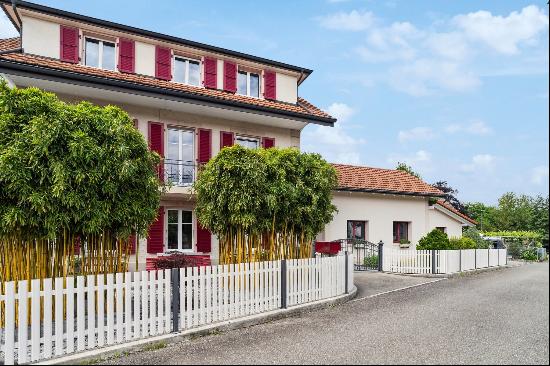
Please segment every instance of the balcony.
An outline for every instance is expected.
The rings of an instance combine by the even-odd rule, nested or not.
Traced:
[[[164,176],[166,182],[171,182],[173,186],[180,187],[188,187],[192,185],[195,179],[196,175],[196,164],[192,161],[175,160],[171,159],[164,159]]]

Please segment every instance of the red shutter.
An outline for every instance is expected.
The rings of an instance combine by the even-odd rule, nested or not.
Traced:
[[[164,127],[162,123],[156,122],[149,122],[149,132],[148,130],[149,146],[150,150],[157,152],[163,159],[164,157]],[[164,172],[163,165],[162,161],[158,168],[159,179],[162,181],[164,180]]]
[[[266,149],[271,148],[275,146],[275,139],[273,138],[267,137],[263,137],[262,140],[262,147]]]
[[[60,28],[60,60],[73,63],[79,63],[79,30],[76,28],[68,27],[61,25]]]
[[[212,151],[212,131],[208,129],[198,129],[198,164],[205,164],[210,160]]]
[[[211,233],[206,229],[202,227],[198,221],[196,221],[197,233],[197,252],[208,253],[212,252],[211,251]]]
[[[213,58],[204,57],[204,86],[207,88],[217,89],[217,60]]]
[[[135,41],[121,38],[119,40],[119,63],[118,65],[119,71],[129,73],[135,73]]]
[[[264,97],[267,99],[272,99],[272,100],[276,99],[276,73],[271,71],[265,71],[264,74]]]
[[[227,61],[224,61],[224,90],[232,93],[236,92],[237,88],[237,67],[235,63]]]
[[[234,133],[232,132],[221,131],[220,134],[220,149],[224,148],[225,147],[229,147],[234,145]]]
[[[147,253],[152,254],[162,253],[164,250],[164,206],[159,207],[158,215],[156,220],[149,228],[147,240]]]
[[[158,46],[156,48],[156,77],[159,79],[168,80],[172,80],[171,69],[171,49]]]

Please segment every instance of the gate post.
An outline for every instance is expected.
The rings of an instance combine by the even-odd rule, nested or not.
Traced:
[[[287,287],[287,263],[286,259],[282,259],[284,260],[281,260],[281,294],[280,293],[281,299],[281,308],[286,310],[287,306],[287,294],[288,296]]]
[[[348,294],[349,294],[349,289],[348,291],[349,285],[349,256],[347,250],[345,252],[345,293]]]
[[[172,268],[171,271],[171,290],[172,295],[171,300],[172,324],[172,332],[179,332],[179,326],[180,294],[180,273],[178,268]]]
[[[459,272],[462,272],[462,251],[463,250],[459,249]]]
[[[380,241],[378,244],[378,271],[383,271],[383,248],[384,244],[382,240],[380,240]]]
[[[434,250],[431,251],[432,261],[432,274],[436,274],[436,251]]]

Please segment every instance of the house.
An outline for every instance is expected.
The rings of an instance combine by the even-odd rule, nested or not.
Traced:
[[[309,123],[332,127],[337,120],[299,96],[299,87],[313,71],[309,69],[154,32],[136,28],[23,1],[0,0],[0,5],[20,34],[17,38],[0,40],[0,76],[17,87],[34,86],[53,92],[66,101],[86,100],[100,105],[116,104],[128,112],[152,149],[164,158],[160,177],[171,182],[173,186],[163,195],[157,221],[150,227],[148,238],[138,238],[136,245],[139,264],[173,250],[209,257],[215,263],[218,255],[218,240],[197,223],[194,211],[195,199],[190,187],[196,177],[198,166],[206,162],[224,147],[239,144],[251,148],[300,147],[300,133]],[[339,212],[321,235],[328,239],[345,238],[348,234],[374,241],[382,240],[388,243],[405,238],[415,241],[432,227],[440,227],[451,235],[460,235],[461,226],[470,222],[444,204],[429,205],[429,198],[441,193],[428,185],[403,173],[387,170],[335,165],[340,175],[340,186],[333,196]]]
[[[162,198],[158,219],[151,227],[149,237],[139,239],[139,262],[170,250],[179,250],[196,254],[212,255],[214,262],[218,252],[216,238],[198,224],[194,212],[194,199],[190,187],[196,177],[198,165],[206,162],[223,147],[238,144],[250,147],[300,147],[300,132],[309,123],[333,126],[337,120],[299,96],[298,88],[311,74],[312,70],[221,48],[22,1],[0,0],[3,10],[20,33],[20,37],[0,41],[0,72],[3,78],[19,87],[35,86],[55,93],[62,99],[68,101],[86,100],[99,104],[116,104],[128,112],[152,148],[164,157],[163,178],[172,182],[173,186]]]
[[[333,219],[319,235],[317,239],[321,241],[331,241],[341,239],[360,239],[376,243],[382,242],[393,247],[399,247],[400,241],[410,241],[413,248],[421,237],[435,228],[442,230],[450,237],[461,237],[463,226],[474,226],[476,222],[460,212],[442,199],[444,193],[415,177],[403,171],[356,166],[337,164],[333,164],[338,174],[338,186],[333,197],[333,202],[338,210]]]

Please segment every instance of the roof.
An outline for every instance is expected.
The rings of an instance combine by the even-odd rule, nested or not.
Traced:
[[[443,192],[404,171],[367,167],[338,164],[332,164],[338,173],[338,185],[337,190],[344,191],[353,191],[379,193],[386,193],[419,196],[435,196],[439,197],[443,195]]]
[[[456,208],[446,201],[442,199],[441,199],[436,202],[437,205],[441,206],[464,219],[465,220],[474,225],[477,225],[478,223],[477,221],[464,214],[458,210]]]
[[[125,25],[79,14],[50,7],[26,1],[14,0],[16,7],[23,8],[49,15],[65,18],[90,24],[156,39],[178,44],[194,48],[201,49],[233,57],[242,58],[261,63],[305,74],[301,81],[305,80],[313,71],[309,69],[248,54],[210,45],[181,38]],[[12,0],[0,0],[1,7],[12,7]],[[9,12],[6,12],[8,16],[16,28],[19,29],[18,19],[12,18]]]
[[[156,93],[165,94],[169,90],[176,96],[200,100],[213,103],[223,104],[304,119],[309,122],[333,125],[336,119],[299,96],[296,104],[244,96],[216,89],[211,89],[161,80],[150,76],[135,74],[130,74],[96,68],[84,65],[68,63],[57,59],[23,53],[15,52],[6,54],[0,54],[0,67],[23,69],[31,67],[32,72],[48,74],[48,71],[56,71],[62,74],[58,76],[73,79],[79,79],[86,77],[88,81],[103,84],[109,84],[109,82],[118,82],[116,86],[121,86],[132,89],[147,88]],[[19,37],[18,38],[0,39],[0,51],[21,48]]]

